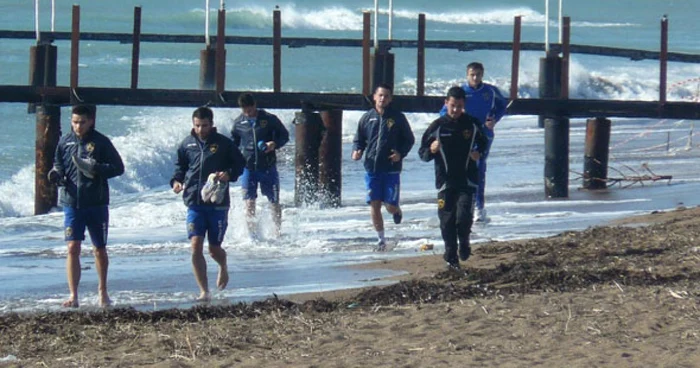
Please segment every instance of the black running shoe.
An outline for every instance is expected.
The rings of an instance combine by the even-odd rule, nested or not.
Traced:
[[[395,213],[393,215],[393,220],[395,224],[400,224],[402,221],[402,216],[403,218],[402,212],[400,209]]]
[[[461,261],[465,261],[469,258],[471,253],[471,249],[469,245],[464,246],[460,245],[459,248],[458,252],[459,254],[459,258]]]
[[[446,261],[447,269],[449,271],[460,271],[461,269],[460,265],[458,261],[454,260],[455,261]]]

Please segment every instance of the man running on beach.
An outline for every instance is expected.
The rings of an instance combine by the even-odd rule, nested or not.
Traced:
[[[505,115],[508,101],[502,94],[498,88],[490,84],[483,82],[484,70],[483,64],[476,62],[472,62],[466,66],[467,82],[460,87],[466,92],[466,98],[465,109],[466,113],[478,119],[488,140],[486,146],[485,150],[478,161],[479,175],[479,185],[475,196],[476,204],[476,222],[487,222],[489,221],[485,207],[485,191],[487,164],[487,160],[492,143],[494,139],[494,130],[495,126],[501,119]],[[446,114],[446,106],[444,106],[440,112],[441,116]]]
[[[240,115],[233,121],[231,136],[235,146],[240,148],[245,159],[246,163],[241,182],[247,207],[246,213],[248,224],[249,233],[253,241],[259,240],[254,223],[258,185],[260,185],[261,193],[267,197],[272,209],[272,215],[275,226],[275,236],[279,238],[281,230],[281,207],[279,201],[279,177],[276,165],[277,160],[276,151],[284,146],[289,140],[289,133],[278,117],[262,109],[258,109],[254,97],[249,93],[244,93],[239,96],[238,103],[242,111]]]
[[[227,267],[227,256],[222,244],[227,227],[230,202],[228,182],[237,180],[243,169],[244,160],[240,152],[226,136],[219,134],[214,126],[212,110],[206,107],[199,107],[192,114],[193,127],[190,133],[182,142],[177,151],[176,169],[170,183],[175,193],[183,192],[183,199],[187,208],[187,233],[191,243],[193,272],[201,293],[196,301],[207,302],[211,299],[206,269],[207,265],[203,253],[204,236],[208,237],[209,253],[219,266],[217,286],[220,291],[226,287],[229,279]]]
[[[357,130],[353,143],[352,160],[360,160],[365,153],[364,167],[366,171],[365,182],[367,193],[367,202],[370,206],[371,219],[378,238],[376,250],[383,251],[387,248],[384,230],[384,222],[381,210],[383,202],[387,210],[393,217],[394,223],[399,224],[402,220],[403,214],[399,205],[400,193],[400,175],[402,168],[402,162],[415,143],[415,139],[409,123],[404,114],[390,107],[393,92],[391,86],[384,84],[379,84],[375,89],[373,97],[375,106],[364,114],[359,120]]]
[[[70,296],[62,305],[68,308],[79,308],[78,289],[81,277],[80,255],[82,242],[85,238],[85,228],[89,232],[92,243],[98,280],[98,298],[100,307],[108,307],[111,303],[107,290],[108,256],[106,247],[109,223],[109,192],[108,179],[124,174],[124,165],[122,159],[110,140],[95,129],[95,106],[78,105],[72,108],[71,121],[71,131],[61,137],[55,152],[54,165],[48,176],[49,182],[60,186],[60,196],[64,214],[64,231],[68,249],[66,265],[66,270]]]
[[[464,113],[465,93],[463,89],[455,86],[449,89],[445,102],[447,113],[430,124],[422,138],[419,153],[421,159],[426,162],[434,160],[435,176],[435,185],[438,190],[437,200],[441,234],[445,244],[444,259],[447,263],[448,269],[455,270],[461,269],[458,259],[465,262],[471,254],[470,239],[471,228],[473,221],[473,196],[477,187],[479,173],[476,163],[486,148],[487,138],[482,132],[479,121],[475,118]]]

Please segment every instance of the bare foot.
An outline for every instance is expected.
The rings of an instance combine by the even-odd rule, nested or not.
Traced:
[[[62,303],[62,307],[67,308],[78,308],[79,306],[79,304],[77,300],[72,298],[68,300],[67,300]]]
[[[229,279],[228,271],[227,270],[227,266],[220,266],[217,281],[217,286],[219,290],[221,290],[225,289],[228,283]]]
[[[198,298],[196,298],[196,302],[205,303],[207,303],[211,301],[211,296],[209,292],[202,292]]]
[[[107,308],[111,306],[112,304],[112,302],[110,298],[105,294],[100,296],[100,300],[99,304],[101,308]]]

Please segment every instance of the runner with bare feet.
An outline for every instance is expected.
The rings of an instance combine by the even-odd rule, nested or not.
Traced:
[[[206,302],[212,300],[208,284],[207,265],[203,252],[205,235],[208,239],[209,253],[219,267],[217,286],[220,291],[227,286],[229,279],[227,264],[227,256],[222,244],[228,223],[228,214],[230,205],[229,182],[236,181],[242,172],[245,164],[244,158],[231,140],[217,132],[214,126],[212,109],[201,107],[195,110],[192,116],[193,127],[190,133],[182,142],[177,151],[176,169],[170,184],[175,193],[183,193],[183,199],[187,208],[187,230],[191,245],[193,274],[201,292],[195,301]]]
[[[98,297],[100,307],[107,307],[112,304],[107,291],[108,255],[106,247],[109,223],[109,192],[108,179],[123,174],[124,166],[121,157],[108,138],[95,130],[95,108],[90,106],[80,105],[72,108],[71,123],[71,131],[60,138],[54,157],[54,165],[48,176],[49,182],[59,186],[61,203],[64,213],[64,231],[68,249],[66,265],[66,270],[70,296],[61,306],[68,308],[79,308],[78,288],[81,276],[80,254],[82,242],[85,238],[85,228],[90,233],[98,278]]]

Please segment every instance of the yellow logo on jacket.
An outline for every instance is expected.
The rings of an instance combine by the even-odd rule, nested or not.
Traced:
[[[442,210],[444,208],[445,204],[445,203],[444,199],[438,199],[437,203],[438,205],[438,209]]]
[[[209,149],[211,153],[216,153],[218,150],[218,146],[217,144],[214,144],[210,145]]]
[[[267,120],[261,120],[259,123],[261,128],[265,128],[267,126],[268,122]]]
[[[472,136],[472,131],[470,130],[464,130],[463,129],[462,134],[465,140],[470,140]]]
[[[394,119],[391,119],[391,118],[387,120],[386,124],[388,129],[391,129],[395,123]]]
[[[94,151],[95,146],[94,142],[89,142],[88,144],[87,142],[86,149],[88,153],[89,151],[89,153]]]

